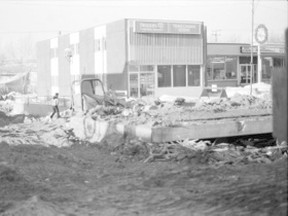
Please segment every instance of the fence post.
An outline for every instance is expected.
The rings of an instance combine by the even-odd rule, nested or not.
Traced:
[[[272,87],[273,109],[273,135],[277,138],[279,142],[286,141],[287,143],[288,123],[288,114],[287,116],[288,110],[288,102],[287,97],[288,87],[287,89],[288,81],[288,76],[287,78],[288,68],[287,66],[288,62],[288,29],[286,29],[285,36],[285,52],[284,67],[275,69],[272,74]]]

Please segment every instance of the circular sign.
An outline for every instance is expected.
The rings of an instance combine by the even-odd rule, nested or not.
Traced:
[[[268,37],[268,31],[267,27],[263,24],[261,24],[257,26],[256,31],[256,40],[259,44],[263,44],[267,41]]]

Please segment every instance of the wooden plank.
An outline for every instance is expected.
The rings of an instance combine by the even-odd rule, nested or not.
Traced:
[[[279,142],[286,141],[287,143],[288,124],[288,120],[287,116],[288,110],[288,105],[287,94],[288,90],[287,87],[288,83],[288,79],[287,75],[288,71],[287,65],[288,61],[288,28],[286,31],[286,39],[285,50],[286,54],[285,61],[285,68],[279,69],[273,71],[272,83],[273,87],[273,135],[277,138]]]
[[[189,125],[176,127],[161,127],[152,129],[152,142],[166,142],[178,140],[191,139],[200,139],[211,138],[226,137],[246,135],[259,134],[268,133],[272,133],[272,116],[266,116],[264,117],[246,118],[230,120],[216,121],[207,121],[191,123]]]

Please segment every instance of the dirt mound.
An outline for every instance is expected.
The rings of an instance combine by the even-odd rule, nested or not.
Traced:
[[[4,161],[0,162],[0,191],[1,197],[0,202],[0,215],[7,215],[5,214],[1,214],[3,212],[14,207],[14,201],[17,201],[29,198],[34,191],[35,193],[36,188],[27,180],[21,172],[21,171],[18,167],[14,165],[8,164],[8,162],[2,162]],[[1,150],[3,151],[2,145],[4,144],[1,144]],[[20,214],[15,214],[18,215],[22,215]]]
[[[7,113],[0,111],[0,127],[3,127],[7,125],[14,124],[23,123],[25,118],[25,116],[21,114],[10,116],[5,114]]]
[[[55,206],[50,203],[45,202],[40,199],[36,196],[34,196],[29,199],[28,200],[23,202],[19,202],[16,206],[2,214],[0,215],[3,216],[16,216],[14,215],[21,216],[65,216],[65,214],[60,213],[56,206]]]

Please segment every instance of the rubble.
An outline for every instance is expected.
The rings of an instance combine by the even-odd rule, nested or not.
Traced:
[[[66,127],[66,119],[58,119],[52,122],[44,122],[39,119],[32,122],[28,121],[30,119],[26,119],[26,123],[10,125],[0,128],[0,143],[2,142],[6,143],[10,145],[41,145],[46,146],[67,147],[72,145],[77,142],[81,145],[81,141],[77,138],[75,136],[70,127]]]
[[[189,124],[189,121],[204,120],[210,117],[215,118],[219,118],[223,117],[222,113],[236,112],[241,111],[249,115],[252,110],[261,110],[265,113],[270,113],[272,106],[272,102],[268,95],[262,98],[250,95],[236,94],[230,98],[204,98],[196,100],[194,99],[175,97],[170,101],[166,98],[166,102],[161,98],[156,98],[147,97],[136,100],[119,100],[112,94],[104,100],[106,105],[98,105],[88,111],[85,115],[90,117],[95,120],[119,122],[129,125],[147,125],[151,127],[173,127],[180,125]],[[273,160],[269,155],[276,155],[271,150],[269,154],[264,154],[266,146],[262,146],[263,142],[259,141],[253,141],[253,146],[249,140],[238,143],[219,143],[215,144],[204,140],[190,140],[186,139],[172,143],[152,144],[142,142],[142,144],[131,142],[126,140],[130,147],[135,146],[129,149],[133,152],[145,152],[145,162],[153,161],[158,159],[165,160],[180,160],[180,158],[190,158],[184,154],[189,153],[194,156],[196,152],[201,152],[209,156],[209,160],[216,162],[233,160],[237,157],[244,161],[245,159],[253,161],[253,158],[264,157],[266,161]],[[76,142],[81,142],[75,136],[72,128],[66,126],[69,121],[71,116],[76,115],[71,108],[60,113],[63,118],[51,121],[49,117],[43,118],[37,118],[33,116],[24,116],[23,120],[23,124],[16,126],[10,126],[1,130],[1,141],[14,145],[25,144],[39,144],[48,146],[53,145],[59,147],[71,146]],[[276,142],[273,140],[268,146],[273,146]],[[146,148],[142,149],[143,145]]]
[[[127,140],[126,142],[122,143],[113,149],[113,155],[120,155],[121,160],[128,159],[133,160],[135,159],[140,160],[145,163],[159,161],[170,161],[190,163],[201,163],[208,164],[212,166],[217,166],[227,164],[232,165],[254,163],[271,163],[280,160],[285,159],[287,160],[288,147],[286,141],[279,144],[277,142],[271,135],[267,135],[259,140],[259,137],[249,138],[236,137],[231,140],[232,138],[225,143],[218,143],[212,140],[188,140],[188,139],[179,141],[164,143],[147,143],[137,139],[131,140]]]
[[[10,100],[2,100],[4,101],[0,101],[0,111],[4,112],[5,113],[10,113],[13,109],[13,102]]]

